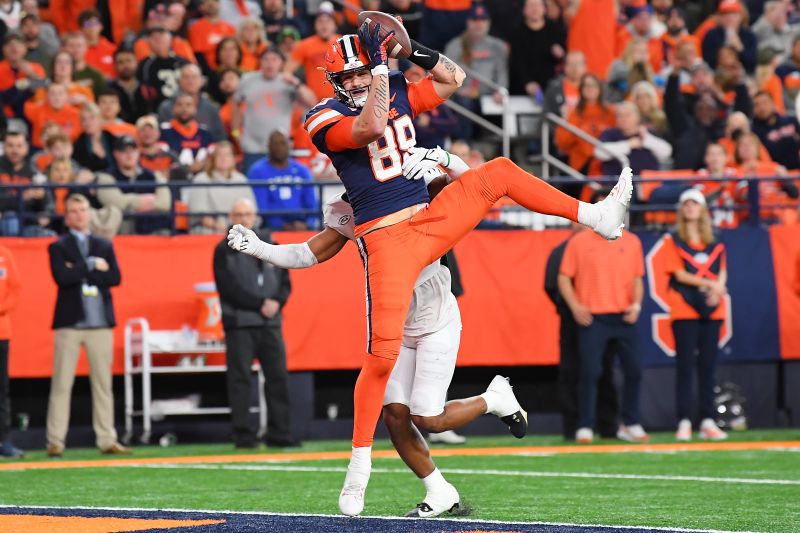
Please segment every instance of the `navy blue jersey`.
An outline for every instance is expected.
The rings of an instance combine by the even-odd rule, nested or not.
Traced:
[[[334,152],[327,146],[326,137],[328,130],[345,117],[357,117],[361,109],[351,109],[337,99],[325,99],[306,114],[305,126],[317,148],[330,158],[345,187],[354,212],[356,225],[363,224],[410,206],[431,201],[423,180],[408,180],[403,177],[402,162],[408,149],[416,145],[416,134],[412,120],[416,114],[431,108],[442,101],[439,97],[431,97],[432,85],[428,83],[408,84],[401,72],[391,72],[389,77],[390,103],[389,119],[383,137],[365,147]],[[426,90],[430,93],[426,96],[420,93]]]
[[[165,143],[170,150],[178,154],[178,160],[181,165],[190,166],[196,162],[205,159],[208,155],[208,150],[210,146],[214,144],[214,139],[211,133],[206,129],[194,121],[188,126],[183,126],[175,120],[161,124],[161,142]]]

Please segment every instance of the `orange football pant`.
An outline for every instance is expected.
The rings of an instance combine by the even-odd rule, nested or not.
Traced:
[[[443,255],[478,224],[501,197],[507,196],[531,211],[577,220],[578,201],[523,170],[506,158],[497,158],[465,173],[456,181],[443,189],[431,202],[430,206],[420,211],[409,220],[371,232],[358,239],[358,246],[365,265],[368,332],[368,347],[354,391],[354,430],[352,443],[354,447],[371,446],[375,429],[381,412],[385,388],[401,346],[405,322],[416,279],[423,268]]]

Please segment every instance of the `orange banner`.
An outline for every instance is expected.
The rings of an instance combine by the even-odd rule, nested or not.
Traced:
[[[455,248],[466,293],[459,301],[464,327],[459,365],[550,365],[558,362],[558,318],[543,289],[544,264],[549,251],[567,237],[568,231],[483,231],[470,234]],[[285,309],[284,328],[290,370],[358,369],[365,349],[364,273],[355,246],[348,244],[339,256],[314,268],[292,271],[293,292]],[[121,235],[113,241],[122,273],[122,285],[112,290],[118,326],[115,332],[115,373],[122,373],[123,325],[132,317],[147,317],[152,329],[179,329],[185,324],[194,325],[197,311],[193,285],[213,280],[212,255],[220,236],[145,237]],[[13,333],[11,342],[10,371],[11,377],[47,377],[51,374],[53,337],[50,327],[57,289],[49,270],[47,247],[52,240],[5,238],[1,241],[14,253],[24,282],[20,304],[12,315]],[[300,242],[310,235],[302,233],[279,233],[274,235],[278,242]],[[83,357],[77,372],[86,376],[88,368]]]
[[[783,359],[800,359],[800,287],[798,281],[800,277],[800,227],[791,226],[771,226],[770,231],[770,236],[774,268],[775,281],[777,296],[781,355]]]

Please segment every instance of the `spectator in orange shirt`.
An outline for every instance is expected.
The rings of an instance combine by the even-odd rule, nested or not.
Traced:
[[[726,124],[723,138],[719,139],[719,143],[726,151],[731,160],[735,159],[735,154],[739,138],[743,135],[751,133],[751,124],[747,115],[738,111],[729,115]],[[772,158],[764,147],[760,145],[759,150],[758,159],[767,162],[771,162]]]
[[[10,250],[0,245],[0,456],[14,459],[24,457],[24,452],[14,446],[10,439],[11,419],[8,364],[9,360],[9,345],[12,332],[11,327],[10,315],[18,303],[22,285],[19,272],[13,255]]]
[[[32,126],[31,142],[34,147],[38,148],[42,147],[41,133],[44,126],[48,123],[52,122],[60,125],[66,134],[74,141],[81,133],[79,109],[68,104],[68,96],[66,87],[62,84],[54,83],[48,87],[46,101],[41,103],[27,102],[25,106],[25,114]]]
[[[136,130],[133,124],[123,121],[119,116],[121,110],[119,96],[113,89],[106,89],[97,95],[97,104],[99,108],[101,121],[103,130],[108,132],[115,137],[119,137],[126,135],[136,136]]]
[[[692,437],[693,376],[696,363],[698,371],[700,437],[704,440],[723,440],[728,437],[714,422],[715,414],[714,395],[715,375],[721,326],[727,312],[723,300],[726,294],[727,273],[725,247],[713,234],[709,212],[703,194],[696,189],[688,189],[680,195],[676,230],[665,238],[664,245],[671,255],[666,272],[670,275],[669,308],[675,341],[676,371],[676,412],[679,421],[675,439],[688,442]]]
[[[617,433],[617,438],[640,443],[650,440],[639,421],[639,395],[642,371],[638,345],[636,324],[639,318],[644,291],[643,281],[644,261],[641,243],[635,235],[625,230],[618,240],[608,242],[593,231],[583,231],[572,238],[567,245],[559,271],[558,284],[560,293],[579,325],[580,377],[577,442],[591,442],[594,438],[597,386],[602,367],[603,354],[608,345],[614,345],[621,361],[625,378],[622,411],[622,424]],[[606,195],[599,191],[595,199]]]
[[[71,55],[65,51],[60,51],[54,56],[51,71],[51,82],[63,85],[67,88],[68,98],[69,104],[78,107],[88,102],[94,102],[94,93],[91,87],[85,82],[76,82],[73,77],[74,75],[74,61]],[[47,91],[45,87],[41,87],[34,94],[34,101],[40,102],[45,100]]]
[[[615,126],[614,112],[604,103],[602,83],[594,74],[585,74],[580,83],[579,90],[580,96],[577,105],[567,118],[569,123],[596,138],[606,129]],[[600,172],[600,164],[593,156],[594,149],[592,145],[577,136],[564,128],[559,127],[556,131],[555,142],[560,151],[568,156],[570,166],[584,174],[597,176]]]
[[[584,53],[586,58],[588,71],[602,78],[608,73],[609,67],[617,56],[615,52],[615,39],[617,28],[617,2],[613,0],[582,0],[578,3],[572,3],[568,11],[569,23],[567,38],[567,45],[568,51],[580,51]]]
[[[217,45],[222,39],[236,34],[236,28],[219,17],[220,5],[219,0],[201,0],[198,7],[203,16],[190,25],[188,31],[189,41],[197,58],[201,63],[205,62],[204,70],[210,71],[216,68],[216,51]]]
[[[627,49],[628,44],[633,40],[641,40],[645,42],[647,50],[647,59],[653,72],[660,72],[664,64],[663,45],[660,39],[664,29],[659,32],[657,28],[660,24],[654,20],[652,6],[641,0],[626,8],[626,12],[629,22],[617,30],[615,48],[617,57]]]
[[[232,105],[238,105],[234,103],[234,96],[240,84],[241,76],[237,70],[232,69],[228,69],[219,74],[219,93],[224,98],[224,102],[220,108],[219,115],[225,129],[226,134],[225,137],[230,139],[232,131]],[[244,104],[240,102],[240,111],[244,112]]]
[[[255,18],[249,18],[242,21],[239,27],[238,36],[242,54],[241,68],[246,71],[253,71],[258,69],[261,55],[266,48],[268,44],[263,22],[259,19]]]
[[[766,92],[771,98],[776,109],[779,114],[783,115],[786,111],[784,100],[783,86],[780,79],[776,74],[776,69],[778,65],[778,53],[775,49],[769,48],[762,48],[758,53],[758,58],[755,76],[755,82],[757,90]]]
[[[30,90],[40,84],[44,83],[45,75],[44,69],[41,65],[27,61],[25,57],[27,50],[23,37],[16,33],[7,33],[3,40],[3,59],[0,63],[0,101],[3,105],[3,110],[7,117],[22,117],[24,104],[30,96]]]
[[[698,40],[688,32],[686,25],[686,18],[682,9],[676,7],[668,10],[668,15],[666,19],[666,31],[661,37],[661,41],[663,49],[665,66],[674,64],[674,57],[679,46],[684,43],[689,43],[693,46],[696,57],[700,57],[700,44]]]
[[[86,63],[103,74],[107,79],[113,79],[116,74],[114,66],[114,54],[116,50],[116,46],[104,37],[102,35],[103,27],[100,13],[95,9],[90,9],[85,11],[80,14],[79,19],[80,30],[86,39],[88,47],[86,55]]]
[[[302,66],[305,76],[306,84],[314,93],[317,99],[328,98],[333,96],[332,86],[326,82],[325,71],[317,68],[324,65],[324,59],[327,49],[331,43],[338,39],[340,35],[336,33],[336,22],[333,11],[326,11],[320,10],[316,16],[314,26],[315,34],[299,42],[285,66],[283,71],[294,74]]]

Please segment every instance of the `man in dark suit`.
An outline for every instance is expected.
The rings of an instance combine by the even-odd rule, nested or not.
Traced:
[[[555,306],[560,319],[560,357],[558,383],[559,406],[562,414],[562,434],[566,440],[574,440],[577,428],[578,410],[578,390],[580,363],[580,354],[578,344],[578,325],[558,290],[558,275],[565,248],[570,238],[554,248],[548,258],[545,273],[545,291]],[[606,350],[604,354],[602,375],[598,385],[597,417],[598,433],[604,437],[615,438],[618,425],[618,402],[613,380],[613,350]],[[573,226],[575,232],[581,231],[584,227],[577,224]]]
[[[298,444],[291,438],[286,355],[281,326],[282,322],[281,309],[289,297],[291,286],[288,272],[251,256],[239,253],[229,247],[226,239],[222,239],[215,249],[213,265],[216,285],[219,292],[227,349],[226,357],[228,394],[232,415],[235,447],[252,448],[259,445],[249,420],[249,411],[251,403],[251,366],[254,358],[258,359],[265,376],[265,393],[267,402],[268,422],[266,441],[268,446],[286,447]],[[230,224],[240,224],[250,229],[255,225],[256,215],[255,205],[248,198],[235,201],[230,214]],[[268,237],[258,235],[263,240],[268,241]]]
[[[113,332],[115,321],[110,287],[119,285],[121,277],[111,241],[90,234],[90,206],[86,196],[74,194],[66,198],[64,224],[70,231],[48,247],[51,271],[58,288],[58,293],[52,326],[55,331],[53,369],[47,417],[47,454],[53,458],[63,455],[69,423],[71,393],[77,361],[81,346],[85,347],[90,366],[90,378],[92,397],[93,421],[97,447],[105,454],[126,454],[131,452],[118,442],[114,422],[114,406],[112,388]]]

